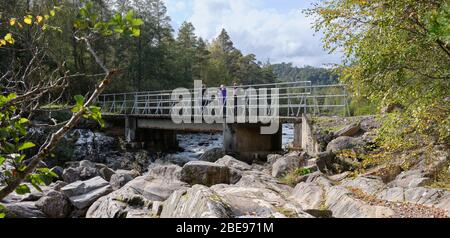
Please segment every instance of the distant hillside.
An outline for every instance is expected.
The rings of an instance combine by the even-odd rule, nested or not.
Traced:
[[[338,83],[338,77],[334,74],[329,69],[321,68],[317,68],[309,66],[304,67],[300,68],[292,65],[292,63],[283,63],[279,64],[272,64],[273,71],[278,80],[282,82],[295,81],[311,81],[313,85]]]

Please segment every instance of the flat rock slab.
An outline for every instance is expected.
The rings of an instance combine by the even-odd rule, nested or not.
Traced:
[[[202,185],[195,185],[186,191],[175,191],[165,202],[161,214],[161,218],[230,218],[234,216],[229,205],[225,203],[219,195],[211,189]]]
[[[201,161],[191,161],[184,165],[181,171],[181,180],[192,185],[199,184],[207,186],[210,186],[223,183],[228,184],[230,183],[230,169],[226,166],[209,162]]]
[[[271,190],[263,188],[233,186],[221,185],[217,185],[212,187],[213,190],[219,194],[223,201],[229,205],[235,217],[247,217],[272,218],[270,217],[281,218],[294,217],[309,218],[313,216],[303,212],[301,206],[294,201],[289,201],[281,195]]]
[[[111,192],[112,192],[112,188],[108,182],[99,176],[90,179],[85,181],[78,181],[67,185],[61,188],[61,190],[69,199],[74,206],[81,210],[88,207],[99,198]]]

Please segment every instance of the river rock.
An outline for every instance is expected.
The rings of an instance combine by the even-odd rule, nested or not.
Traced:
[[[66,186],[67,185],[69,184],[63,181],[56,181],[56,182],[49,185],[50,188],[57,191],[60,191],[62,187]]]
[[[338,218],[386,218],[391,217],[395,214],[393,210],[387,207],[381,206],[373,206],[361,200],[354,198],[351,192],[346,188],[340,185],[331,187],[326,190],[326,198],[324,206],[332,212],[332,216]]]
[[[192,185],[196,184],[200,184],[210,186],[217,184],[223,183],[230,184],[230,171],[228,167],[221,165],[209,162],[201,161],[191,161],[183,166],[181,173],[181,180],[188,183]]]
[[[227,166],[230,170],[230,183],[232,184],[236,184],[242,177],[242,172],[252,170],[252,166],[242,161],[240,161],[230,156],[227,155],[222,158],[216,161],[215,163],[220,165]]]
[[[155,177],[153,178],[158,178],[176,180],[180,180],[181,176],[181,172],[182,168],[180,166],[172,164],[168,165],[164,165],[154,164],[156,165],[151,165],[148,172],[148,176]]]
[[[273,217],[277,218],[298,217],[306,218],[312,216],[302,211],[300,205],[295,202],[286,200],[283,196],[271,190],[263,188],[247,187],[223,185],[214,185],[212,188],[221,198],[225,203],[229,205],[234,217],[248,217],[269,218]]]
[[[448,216],[450,216],[450,191],[444,189],[440,189],[420,187],[402,188],[404,187],[392,187],[384,190],[376,194],[377,198],[393,202],[405,202],[427,206],[440,208],[446,211]]]
[[[430,178],[426,177],[425,178],[426,174],[423,170],[418,169],[414,170],[405,171],[399,174],[394,181],[391,182],[391,186],[398,187],[408,188],[419,187],[426,185],[431,182]]]
[[[230,156],[227,155],[217,160],[215,163],[219,165],[227,166],[227,167],[236,169],[242,171],[247,171],[252,169],[252,166],[242,161],[240,161]]]
[[[103,163],[108,167],[114,170],[124,169],[129,170],[135,170],[141,173],[145,172],[148,168],[151,162],[151,156],[149,152],[145,150],[138,150],[140,151],[126,152],[111,152],[104,155],[104,159]]]
[[[95,164],[89,161],[85,160],[84,161],[80,161],[77,166],[74,167],[70,167],[64,170],[62,176],[64,181],[68,183],[72,183],[76,181],[82,180],[87,180],[100,175],[99,171]]]
[[[112,175],[110,180],[110,184],[113,190],[117,190],[124,186],[127,183],[132,180],[133,180],[133,178],[130,174],[122,173],[116,173]]]
[[[86,181],[78,181],[64,186],[61,190],[69,199],[72,204],[80,210],[88,207],[95,201],[100,197],[112,192],[112,189],[108,182],[99,176],[93,178]]]
[[[276,154],[269,154],[267,157],[267,162],[269,165],[273,165],[277,160],[283,157],[282,155]]]
[[[277,179],[263,172],[257,171],[246,171],[242,173],[242,177],[236,184],[237,186],[248,187],[264,188],[275,191],[276,192],[284,195],[288,195],[291,193],[292,189],[291,187],[278,181]]]
[[[291,199],[295,201],[300,204],[303,210],[320,209],[324,209],[325,199],[324,201],[325,196],[325,192],[323,188],[319,185],[315,183],[306,182],[302,182],[297,184],[294,189],[292,193]]]
[[[200,161],[215,162],[219,159],[226,155],[225,154],[223,148],[213,148],[206,151],[201,155],[199,159]]]
[[[164,201],[175,191],[184,191],[188,189],[188,185],[180,181],[167,179],[165,180],[160,178],[156,179],[150,176],[140,176],[131,181],[118,190],[103,197],[94,202],[87,212],[86,217],[91,218],[106,218],[129,217],[147,217],[158,216],[160,212],[153,213],[152,211],[160,209],[153,206],[160,206],[160,203],[154,203]]]
[[[75,129],[65,137],[76,139],[74,145],[73,156],[75,160],[89,160],[97,162],[104,162],[103,155],[111,151],[117,150],[117,143],[116,139],[105,134],[101,132],[93,132],[92,130],[82,129]]]
[[[5,216],[6,214],[6,218],[45,218],[46,216],[35,204],[35,202],[19,202],[17,203],[3,204],[6,209]]]
[[[63,178],[63,174],[64,170],[63,168],[59,166],[56,166],[51,169],[54,173],[58,175],[58,179],[62,180]]]
[[[341,183],[342,186],[355,188],[360,190],[366,194],[373,195],[377,194],[379,191],[383,190],[386,186],[380,177],[372,176],[358,176],[357,178],[351,179],[346,180]]]
[[[107,181],[110,181],[111,177],[115,174],[114,170],[111,169],[105,166],[106,167],[102,167],[104,168],[99,169],[99,173],[101,177]]]
[[[384,164],[386,165],[381,165],[368,170],[364,175],[374,176],[378,176],[382,179],[384,183],[388,183],[394,180],[402,171],[402,169],[400,165],[396,164]]]
[[[304,153],[300,156],[287,156],[280,158],[277,160],[275,162],[272,166],[272,176],[275,177],[281,177],[288,173],[290,171],[306,165],[306,153]]]
[[[333,140],[327,145],[326,150],[335,153],[344,150],[351,149],[356,147],[360,147],[364,145],[364,141],[360,138],[355,138],[346,136],[342,136]]]
[[[334,133],[334,134],[336,137],[347,136],[351,137],[356,135],[360,130],[361,129],[360,124],[359,122],[347,126],[341,129]]]
[[[165,202],[161,214],[161,218],[230,218],[234,216],[228,204],[226,204],[218,194],[211,189],[202,185],[195,185],[186,191],[175,191]]]
[[[61,192],[53,190],[51,190],[38,200],[35,205],[44,213],[49,217],[52,218],[63,218],[68,217],[71,212],[71,206],[70,202],[65,195]]]

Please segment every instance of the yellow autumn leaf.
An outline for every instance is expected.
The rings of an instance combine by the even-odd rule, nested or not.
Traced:
[[[13,38],[11,33],[7,33],[4,38],[4,40],[10,44],[14,44],[15,41],[14,38]]]
[[[28,15],[29,16],[25,16],[24,19],[24,23],[28,24],[29,25],[33,24],[32,23],[32,16]]]
[[[0,47],[6,45],[6,41],[4,39],[0,39]]]
[[[44,15],[45,20],[47,20],[51,17],[49,15]]]
[[[51,16],[55,16],[56,12],[53,10],[51,10],[50,13]]]
[[[16,18],[11,18],[10,21],[10,25],[13,26],[14,26],[16,22]]]
[[[42,16],[36,16],[37,22],[40,23],[42,22],[43,18]]]

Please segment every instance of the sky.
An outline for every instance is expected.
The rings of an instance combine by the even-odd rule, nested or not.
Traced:
[[[176,31],[183,21],[192,22],[196,29],[196,34],[201,37],[210,41],[218,35],[222,28],[226,29],[234,43],[236,48],[240,49],[244,54],[254,53],[260,61],[265,62],[269,59],[271,63],[292,63],[297,66],[313,66],[320,67],[328,64],[340,62],[340,56],[336,54],[331,55],[322,49],[321,34],[316,32],[311,28],[312,20],[300,12],[319,0],[164,0],[168,10],[168,14],[171,18],[173,27]]]

